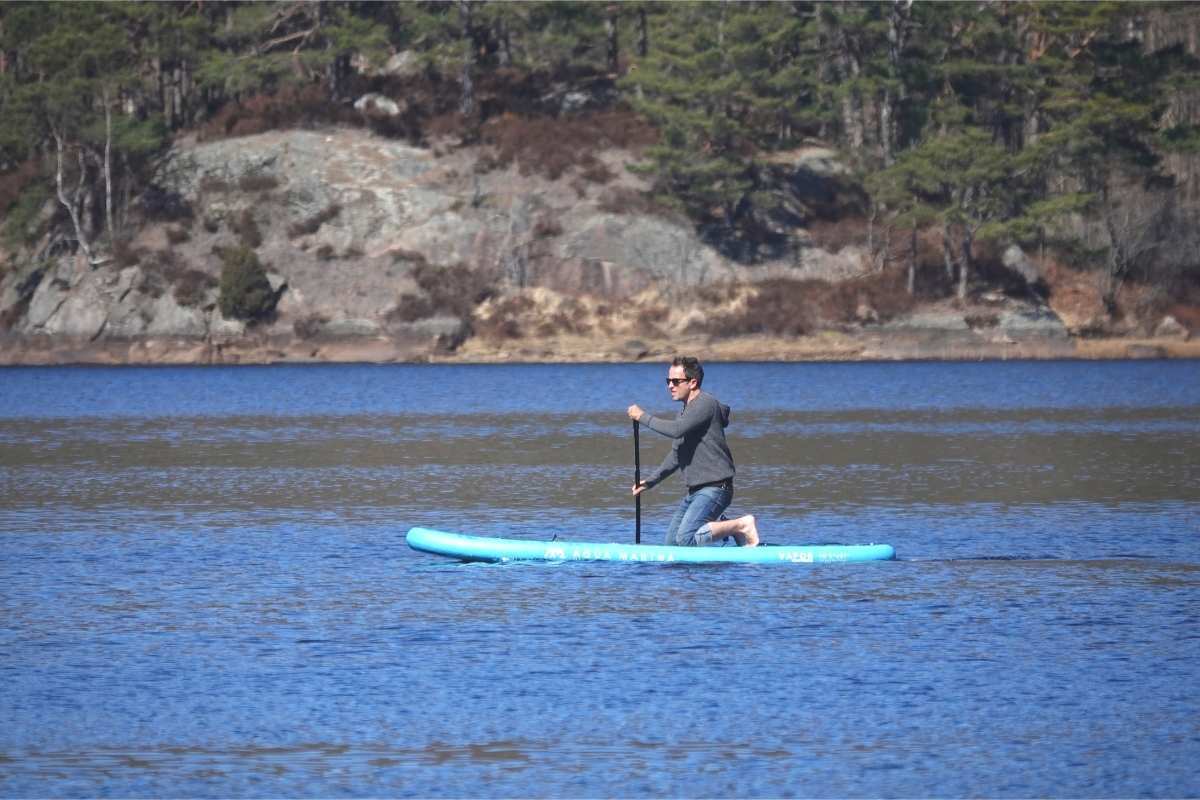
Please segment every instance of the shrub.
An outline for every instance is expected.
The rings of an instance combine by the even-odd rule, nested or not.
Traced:
[[[533,225],[532,233],[537,238],[553,238],[559,236],[564,232],[561,223],[556,219],[552,219],[544,217],[539,217]]]
[[[616,176],[609,167],[597,159],[592,159],[592,162],[586,166],[581,173],[583,178],[591,183],[605,184],[613,180]]]
[[[212,175],[206,175],[199,181],[199,190],[204,193],[227,193],[233,190],[233,185],[229,183],[226,179]]]
[[[21,196],[29,185],[40,176],[41,171],[36,158],[29,158],[12,171],[0,175],[0,214],[6,212]]]
[[[200,140],[251,135],[275,129],[302,128],[324,123],[335,124],[362,124],[359,115],[347,106],[331,99],[327,90],[317,83],[299,87],[286,87],[272,94],[253,95],[241,102],[228,102],[199,131]]]
[[[401,295],[389,316],[405,322],[411,322],[442,314],[455,316],[465,321],[470,320],[477,305],[494,296],[497,290],[493,280],[481,271],[473,270],[464,265],[435,266],[419,258],[412,267],[412,276],[422,293]]]
[[[323,325],[328,322],[328,317],[318,314],[310,314],[301,319],[295,321],[293,325],[293,331],[298,338],[305,340],[313,338],[319,334]]]
[[[538,173],[556,180],[571,168],[579,168],[587,180],[605,184],[614,177],[609,169],[594,156],[597,151],[614,147],[633,149],[653,143],[659,137],[654,129],[635,115],[625,112],[610,111],[573,118],[530,117],[507,113],[488,121],[482,128],[482,140],[493,147],[493,155],[488,165],[503,166],[516,162],[522,174]]]
[[[321,211],[309,218],[293,224],[289,227],[288,234],[291,239],[306,235],[310,235],[317,232],[323,224],[337,217],[342,210],[339,204],[331,204]]]
[[[172,245],[177,245],[182,244],[190,240],[191,236],[188,230],[181,226],[168,226],[165,232],[168,243]]]
[[[386,314],[388,319],[409,323],[434,316],[434,309],[428,298],[417,295],[405,293],[398,298],[397,306]]]
[[[151,184],[141,194],[138,202],[147,219],[152,220],[169,222],[180,221],[190,221],[193,217],[194,212],[191,206],[183,196],[178,193]]]
[[[14,245],[32,244],[42,232],[39,221],[47,204],[52,198],[50,186],[45,182],[34,181],[26,184],[18,196],[5,213],[0,213],[0,222],[3,226],[5,239]]]
[[[241,190],[247,192],[268,192],[278,187],[279,183],[278,179],[272,175],[257,173],[251,173],[242,176],[239,180],[238,185]]]
[[[116,268],[121,269],[136,265],[146,256],[146,251],[140,248],[134,248],[127,237],[122,236],[115,239],[112,246],[112,254]]]
[[[223,251],[223,266],[220,281],[219,307],[224,317],[254,322],[269,317],[274,310],[277,297],[270,285],[263,267],[254,251],[250,247],[242,246]]]
[[[805,336],[825,325],[839,326],[858,322],[859,306],[868,305],[882,321],[893,318],[912,308],[915,302],[906,292],[902,271],[888,271],[837,283],[819,280],[769,279],[756,284],[758,291],[748,296],[746,305],[738,311],[716,312],[708,316],[698,326],[701,331],[716,335],[770,334],[784,336]],[[718,305],[729,288],[707,287],[697,294],[703,302]]]
[[[856,217],[844,217],[834,220],[815,219],[809,222],[807,228],[814,244],[824,250],[835,253],[847,246],[864,246],[868,243],[867,220]]]
[[[233,228],[243,246],[250,249],[256,249],[263,244],[263,236],[251,208],[246,208],[235,218]]]
[[[202,271],[194,269],[185,269],[176,277],[173,295],[178,304],[185,307],[192,307],[200,305],[206,298],[209,290],[219,285],[217,280],[212,276]]]

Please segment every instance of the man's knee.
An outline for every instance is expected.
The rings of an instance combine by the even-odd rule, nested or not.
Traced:
[[[683,546],[698,547],[707,546],[713,543],[713,536],[710,523],[705,523],[698,528],[685,532],[681,530],[677,536],[677,543]]]

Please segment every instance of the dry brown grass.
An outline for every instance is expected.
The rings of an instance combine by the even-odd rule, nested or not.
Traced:
[[[397,306],[388,314],[389,318],[407,322],[412,322],[441,314],[455,316],[467,321],[471,319],[476,306],[495,295],[497,290],[494,278],[484,273],[461,264],[446,266],[433,265],[421,260],[412,267],[412,277],[423,293],[418,295],[407,293],[398,297]]]
[[[361,117],[343,104],[331,100],[325,87],[314,84],[301,87],[288,87],[274,93],[254,95],[239,103],[230,101],[199,129],[198,137],[200,141],[252,135],[272,130],[311,127],[318,124],[334,124],[357,125],[362,123]]]
[[[807,230],[814,244],[820,248],[836,254],[846,246],[866,247],[869,241],[867,220],[860,217],[843,217],[835,220],[815,219],[807,224]]]
[[[633,113],[621,111],[607,111],[574,118],[532,117],[506,113],[487,121],[481,128],[481,142],[492,147],[491,158],[483,163],[490,168],[504,167],[515,163],[522,175],[538,174],[556,180],[574,168],[584,180],[604,184],[616,176],[595,154],[611,148],[635,150],[657,141],[657,132]]]
[[[860,310],[869,309],[880,322],[904,314],[915,305],[915,300],[907,294],[902,274],[895,269],[838,283],[814,280],[771,279],[754,284],[744,293],[745,302],[734,308],[723,308],[726,299],[735,293],[736,286],[714,286],[698,290],[698,297],[716,310],[691,323],[694,330],[716,336],[762,335],[805,336],[823,328],[850,325],[859,321]]]

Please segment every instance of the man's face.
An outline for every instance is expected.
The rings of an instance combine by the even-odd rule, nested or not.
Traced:
[[[680,401],[685,401],[692,390],[694,382],[686,378],[685,372],[683,366],[673,366],[669,368],[667,378],[669,391],[673,400]]]

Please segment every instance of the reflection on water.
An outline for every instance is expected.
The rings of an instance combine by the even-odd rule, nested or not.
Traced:
[[[1125,364],[711,365],[708,385],[735,408],[730,437],[739,465],[734,511],[754,511],[769,542],[886,541],[898,548],[899,562],[822,568],[619,565],[461,565],[406,550],[402,533],[413,524],[505,536],[631,539],[632,440],[623,409],[630,401],[666,411],[659,365],[616,366],[3,370],[0,376],[0,796],[631,796],[1197,796],[1200,561],[1200,365],[1177,362]],[[679,496],[674,479],[646,496],[644,530],[655,541]],[[642,436],[643,465],[665,454],[666,439]]]

